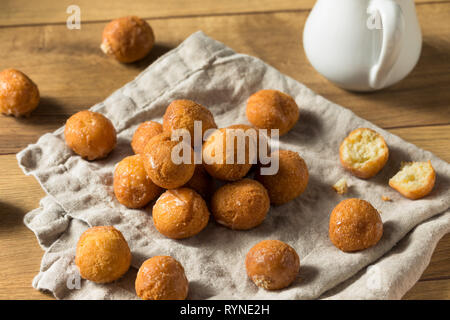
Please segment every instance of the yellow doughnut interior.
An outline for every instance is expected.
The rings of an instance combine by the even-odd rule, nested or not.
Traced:
[[[410,190],[418,189],[429,183],[430,179],[433,174],[434,170],[432,167],[430,162],[403,162],[401,169],[395,176],[390,179],[390,182]]]
[[[343,146],[342,155],[344,161],[348,163],[357,168],[364,166],[368,161],[374,161],[383,156],[386,151],[385,148],[385,144],[383,138],[377,133],[373,131],[369,130],[358,130],[348,136]]]

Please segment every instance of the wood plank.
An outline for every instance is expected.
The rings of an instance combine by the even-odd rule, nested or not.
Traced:
[[[429,265],[421,277],[421,280],[431,280],[450,279],[450,233],[442,238],[438,244],[434,252]]]
[[[34,234],[22,225],[21,230],[17,229],[14,233],[10,232],[0,235],[0,257],[1,261],[0,280],[0,299],[54,299],[51,294],[41,292],[32,288],[32,281],[34,277],[38,273],[41,259],[43,252],[40,248],[35,238]],[[12,209],[10,214],[21,216],[20,212],[14,212]],[[4,206],[0,204],[0,210],[4,210]],[[15,216],[13,219],[22,220]],[[3,224],[4,218],[0,218]]]
[[[404,297],[405,300],[446,300],[450,299],[450,278],[445,280],[423,281],[417,283]]]
[[[31,285],[33,277],[39,272],[40,262],[43,252],[39,246],[34,235],[23,223],[23,216],[29,211],[39,206],[39,201],[45,194],[41,187],[33,178],[25,176],[19,168],[14,155],[0,157],[0,165],[2,169],[2,173],[0,176],[0,259],[1,263],[0,274],[0,299],[50,299],[52,296],[40,292],[33,289]]]
[[[137,15],[147,18],[158,18],[211,15],[224,15],[248,13],[255,13],[281,11],[293,11],[310,10],[313,6],[316,0],[248,0],[244,1],[236,0],[219,1],[215,0],[190,0],[188,6],[184,0],[154,1],[133,1],[132,7],[127,1],[115,0],[106,1],[98,0],[79,0],[75,2],[81,8],[81,18],[83,22],[94,21],[106,21],[118,17],[128,15]],[[68,16],[65,9],[75,1],[70,0],[60,0],[56,3],[52,0],[39,0],[39,4],[28,0],[2,0],[2,8],[7,10],[0,10],[0,26],[22,25],[27,24],[64,23]],[[445,2],[449,0],[415,0],[420,5],[432,2]]]
[[[42,133],[54,130],[63,124],[66,118],[75,112],[89,107],[105,98],[115,90],[134,78],[142,70],[159,56],[175,46],[192,33],[200,29],[207,30],[209,35],[231,46],[237,51],[257,56],[331,100],[349,108],[364,118],[386,128],[405,126],[450,123],[450,43],[447,39],[450,34],[450,25],[438,23],[450,20],[450,3],[419,6],[419,16],[424,23],[425,44],[421,60],[411,75],[401,83],[384,91],[368,94],[349,93],[336,87],[315,72],[307,61],[301,46],[301,30],[306,18],[306,12],[290,12],[231,16],[154,20],[150,21],[154,28],[158,39],[156,47],[145,60],[131,65],[122,65],[104,56],[99,48],[100,36],[104,23],[87,24],[81,31],[69,30],[59,25],[5,28],[0,30],[0,38],[3,48],[0,52],[0,69],[15,67],[27,73],[39,86],[43,98],[40,107],[27,119],[16,120],[10,117],[0,116],[0,154],[16,152],[26,145],[35,141]]]
[[[132,5],[128,2],[117,0],[104,1],[100,0],[78,0],[74,3],[81,8],[81,18],[83,22],[94,21],[103,21],[126,15],[136,15],[147,18],[155,18],[189,16],[228,14],[237,14],[241,13],[292,10],[309,10],[314,4],[315,0],[304,0],[300,1],[290,0],[248,0],[244,1],[236,0],[219,1],[215,0],[190,0],[188,6],[184,0],[153,1],[133,1]],[[51,23],[65,23],[68,16],[65,9],[75,1],[70,0],[59,0],[57,6],[53,0],[40,0],[38,6],[30,0],[2,0],[2,5],[6,5],[7,10],[0,10],[0,26]]]
[[[439,157],[445,161],[450,162],[450,125],[446,125],[442,126],[417,127],[403,128],[389,129],[390,132],[418,146],[419,147],[432,152]]]

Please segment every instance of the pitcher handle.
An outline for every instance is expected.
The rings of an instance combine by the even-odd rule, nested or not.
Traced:
[[[404,34],[405,24],[403,13],[401,8],[395,1],[389,0],[372,0],[367,10],[369,14],[377,13],[381,16],[382,34],[382,46],[378,61],[370,70],[369,81],[370,86],[375,89],[379,89],[383,87],[392,68],[398,59]]]

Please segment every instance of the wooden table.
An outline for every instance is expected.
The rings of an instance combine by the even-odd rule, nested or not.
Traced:
[[[0,5],[0,70],[10,67],[20,69],[31,77],[39,86],[42,98],[40,105],[30,118],[22,119],[0,116],[0,299],[48,299],[52,298],[31,288],[32,277],[38,272],[42,253],[33,233],[24,226],[22,220],[25,213],[37,207],[44,193],[34,178],[25,176],[17,166],[15,154],[29,143],[33,143],[43,134],[61,127],[70,115],[100,102],[117,89],[132,79],[159,56],[176,46],[192,33],[200,29],[239,52],[257,56],[327,98],[352,110],[360,116],[421,147],[431,151],[446,161],[450,161],[450,23],[450,1],[438,0],[417,0],[417,9],[424,36],[423,52],[418,65],[408,78],[391,88],[373,94],[360,94],[347,92],[336,87],[315,72],[308,62],[302,49],[301,35],[305,21],[315,0],[226,0],[155,1],[51,0],[1,0]],[[147,19],[154,29],[156,36],[156,45],[146,60],[130,65],[122,65],[104,56],[99,47],[102,29],[111,18],[135,14]],[[405,299],[450,299],[450,235],[446,235],[440,242],[435,251],[430,264],[419,281],[406,295]],[[66,8],[74,2],[81,7],[82,30],[66,29]]]

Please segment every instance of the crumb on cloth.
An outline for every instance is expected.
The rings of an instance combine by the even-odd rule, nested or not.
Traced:
[[[344,194],[348,192],[348,188],[347,179],[345,178],[341,178],[332,186],[335,191],[339,194]]]

